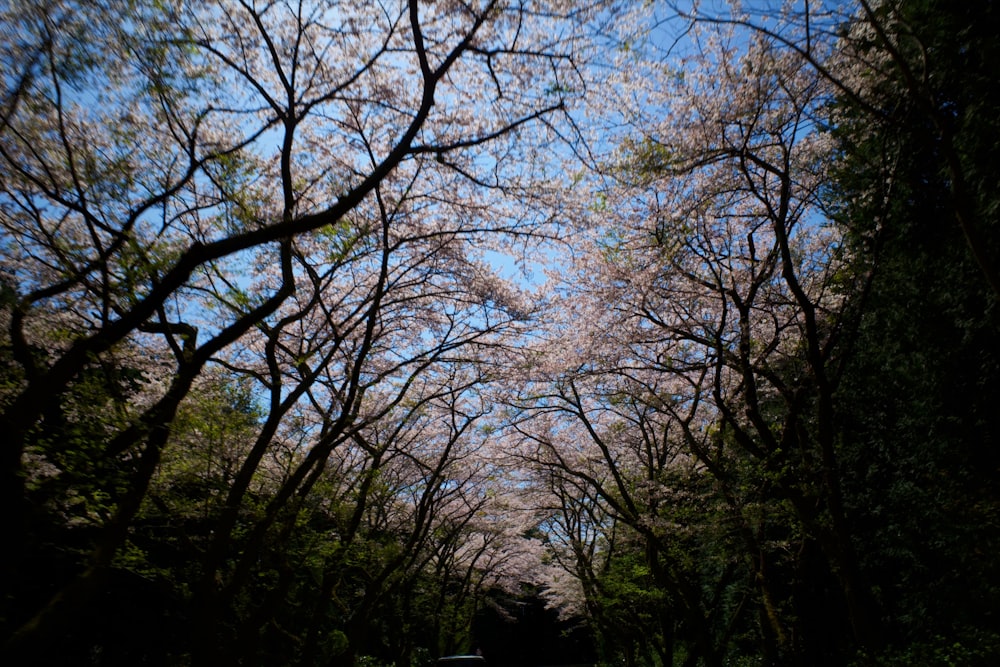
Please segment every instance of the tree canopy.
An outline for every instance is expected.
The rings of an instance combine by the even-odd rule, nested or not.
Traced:
[[[995,664],[1000,655],[1000,457],[1000,288],[998,11],[990,1],[858,0],[847,3],[632,3],[613,0],[272,0],[34,2],[0,2],[0,447],[2,661],[6,664],[311,665],[426,667],[439,655],[483,651],[492,665],[592,662],[633,666]]]

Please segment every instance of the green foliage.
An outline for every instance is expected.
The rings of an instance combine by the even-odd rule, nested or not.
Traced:
[[[885,664],[987,664],[997,658],[995,640],[970,642],[961,637],[979,636],[993,627],[1000,598],[1000,571],[991,555],[1000,545],[997,441],[1000,427],[995,407],[1000,399],[1000,310],[976,251],[995,261],[999,236],[993,155],[997,145],[1000,106],[995,69],[984,60],[997,49],[993,35],[1000,25],[1000,15],[992,3],[973,2],[957,5],[930,0],[892,3],[905,66],[926,66],[926,76],[917,83],[905,77],[899,63],[876,85],[887,118],[875,125],[867,112],[846,105],[849,119],[840,130],[847,157],[837,185],[842,189],[842,220],[849,234],[853,268],[870,285],[851,305],[857,325],[839,396],[840,442],[845,489],[865,567],[883,608],[888,643],[910,647]]]

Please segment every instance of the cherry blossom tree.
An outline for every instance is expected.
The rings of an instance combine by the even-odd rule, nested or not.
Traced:
[[[580,90],[573,25],[589,8],[563,3],[280,2],[134,3],[99,1],[5,5],[2,51],[5,67],[0,150],[5,176],[2,187],[4,374],[0,482],[6,507],[4,531],[22,548],[5,552],[4,590],[11,588],[34,545],[25,481],[58,455],[68,397],[80,389],[84,378],[122,354],[157,360],[155,373],[137,370],[146,397],[116,419],[102,418],[102,444],[84,466],[122,463],[121,491],[100,523],[85,564],[46,600],[4,598],[19,610],[6,634],[15,654],[37,649],[87,607],[125,546],[173,447],[200,436],[179,431],[182,415],[206,376],[220,369],[248,391],[255,406],[235,454],[224,497],[218,497],[195,596],[208,619],[243,591],[264,543],[295,530],[297,513],[344,448],[362,452],[358,484],[385,465],[381,447],[404,451],[404,443],[370,444],[372,433],[393,434],[392,418],[433,398],[420,387],[423,375],[477,358],[530,311],[485,260],[485,253],[554,233],[551,216],[534,205],[554,173],[545,147],[572,134],[562,126],[567,97]],[[437,478],[415,502],[428,516],[413,529],[427,531],[444,483]],[[430,472],[447,466],[456,449],[444,449],[436,463],[408,453]],[[213,623],[206,623],[198,655],[209,660]]]
[[[912,139],[938,153],[949,182],[949,216],[964,240],[969,255],[979,269],[983,281],[995,294],[1000,292],[996,253],[989,239],[989,194],[982,191],[974,158],[966,153],[959,135],[969,129],[954,121],[955,103],[943,89],[936,68],[952,66],[955,52],[969,51],[969,46],[955,48],[961,40],[954,40],[942,50],[933,31],[920,24],[924,15],[935,13],[933,7],[903,1],[861,0],[849,3],[793,3],[781,9],[741,2],[722,2],[693,7],[670,3],[678,15],[694,22],[739,26],[778,42],[829,83],[847,107],[867,119],[867,127],[852,126],[849,142],[860,141],[886,130],[911,134]],[[965,15],[954,19],[963,24],[991,17],[988,7],[970,4]],[[967,63],[969,71],[980,71],[981,48]],[[838,46],[833,58],[826,58],[821,45],[835,41]],[[978,85],[972,84],[967,91],[972,99],[979,96]]]
[[[857,645],[865,650],[879,643],[876,605],[860,569],[842,492],[834,412],[842,336],[851,323],[841,316],[845,296],[836,283],[842,264],[840,230],[831,225],[821,192],[830,179],[832,144],[826,132],[834,86],[790,45],[796,39],[808,41],[812,61],[824,63],[833,45],[829,33],[818,39],[808,23],[781,20],[772,32],[745,30],[738,21],[696,23],[676,42],[632,40],[620,52],[617,105],[604,113],[621,129],[618,155],[604,159],[605,183],[587,218],[594,222],[557,295],[551,345],[538,349],[536,378],[556,377],[554,389],[533,390],[521,399],[533,417],[525,420],[522,434],[539,448],[533,459],[543,470],[559,470],[561,493],[585,494],[656,546],[682,541],[654,529],[683,504],[673,495],[702,488],[692,479],[710,477],[710,496],[739,542],[718,541],[719,548],[736,550],[718,571],[704,576],[726,591],[749,585],[760,616],[761,650],[776,660],[799,660],[812,628],[805,586],[816,577],[835,575]],[[712,623],[717,601],[702,595],[697,572],[683,569],[683,557],[660,554],[646,564],[666,568],[655,585],[672,596],[672,611],[685,619],[689,654],[711,662],[722,659],[735,621]],[[813,571],[791,554],[820,554],[826,575]],[[679,484],[680,470],[694,476]],[[649,24],[624,22],[626,30]]]

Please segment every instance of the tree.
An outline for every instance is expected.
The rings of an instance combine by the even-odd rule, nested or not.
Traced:
[[[24,548],[4,552],[4,590],[7,651],[45,660],[41,649],[90,604],[127,546],[165,463],[164,456],[183,439],[183,406],[204,377],[223,367],[232,386],[247,386],[261,414],[243,426],[235,470],[211,512],[214,531],[202,557],[196,596],[207,623],[195,655],[211,660],[213,628],[241,590],[267,539],[296,530],[296,518],[338,447],[348,447],[407,401],[425,371],[468,360],[487,348],[526,312],[479,256],[515,237],[527,242],[549,222],[535,213],[526,187],[542,176],[543,160],[533,172],[520,166],[547,140],[573,85],[574,45],[559,40],[568,12],[525,4],[385,2],[373,10],[369,3],[287,2],[138,3],[110,1],[95,3],[55,2],[4,6],[3,56],[6,72],[0,131],[4,281],[3,451],[0,478],[9,541]],[[52,415],[66,412],[85,377],[126,351],[162,365],[142,404],[115,418],[99,414],[100,429],[79,464],[84,471],[105,470],[111,461],[126,460],[116,492],[61,588],[44,601],[19,594],[14,582],[38,545],[27,539],[38,527],[26,501],[27,483],[52,457],[85,451],[60,438],[67,427]],[[52,443],[40,459],[34,457],[41,442]]]
[[[997,506],[996,486],[988,470],[995,470],[996,419],[986,406],[996,398],[995,244],[995,194],[979,180],[995,169],[984,158],[996,143],[994,73],[985,63],[995,46],[987,36],[998,21],[994,7],[979,2],[955,8],[932,2],[863,4],[857,24],[845,36],[842,67],[852,73],[860,61],[873,63],[866,76],[846,79],[852,93],[841,95],[839,133],[845,157],[836,182],[841,220],[848,232],[852,274],[866,279],[865,297],[854,304],[859,322],[841,396],[839,431],[846,459],[857,472],[847,498],[857,509],[859,532],[871,546],[864,563],[879,582],[893,646],[884,659],[890,664],[948,659],[969,664],[985,664],[996,658],[997,642],[990,617],[996,605],[996,567],[975,555],[998,539],[995,527],[982,516]],[[953,577],[982,582],[975,590],[958,594]]]
[[[997,539],[991,525],[976,515],[995,505],[995,486],[976,472],[996,468],[987,444],[995,439],[995,423],[980,404],[995,394],[992,350],[998,332],[992,315],[996,298],[995,193],[980,180],[996,172],[984,156],[997,145],[995,75],[988,64],[996,47],[987,36],[996,24],[996,12],[989,3],[969,3],[958,9],[931,2],[857,2],[839,24],[837,56],[823,63],[806,40],[786,38],[754,14],[698,17],[716,23],[739,23],[776,39],[830,82],[838,95],[832,118],[842,162],[831,179],[830,193],[837,224],[843,229],[845,266],[836,284],[847,300],[845,320],[851,323],[839,343],[844,379],[834,398],[836,437],[846,487],[844,495],[859,544],[865,545],[861,565],[874,583],[885,623],[885,661],[989,661],[997,646],[993,634],[979,623],[984,611],[965,618],[965,610],[991,608],[994,584],[985,584],[976,604],[951,602],[948,572],[988,583],[997,580],[991,567],[950,550],[960,544],[988,544]],[[798,15],[821,35],[834,31],[806,6]]]
[[[601,377],[600,410],[616,411],[628,395],[675,430],[675,441],[714,481],[713,492],[740,541],[714,543],[745,559],[752,600],[759,610],[759,653],[782,665],[839,662],[988,661],[995,650],[995,637],[979,620],[993,605],[995,573],[968,545],[993,543],[994,485],[979,473],[996,468],[989,445],[996,429],[983,406],[994,397],[994,193],[976,184],[996,174],[983,158],[996,144],[988,39],[995,11],[982,5],[947,11],[935,3],[860,3],[851,9],[807,3],[774,11],[735,4],[699,7],[664,57],[659,42],[634,32],[622,44],[613,118],[627,128],[621,157],[603,175],[623,179],[622,187],[602,189],[590,208],[589,251],[577,253],[564,285],[563,317],[540,377],[554,376],[557,389],[531,393],[536,409],[548,415],[575,384]],[[598,475],[585,457],[571,456],[588,437],[545,421],[525,430],[553,434],[554,466],[568,471],[580,494],[621,483]],[[591,418],[607,447],[605,468],[622,470],[627,444],[645,432],[627,419],[611,440],[608,425]],[[951,610],[953,571],[985,583],[970,615]],[[568,536],[582,514],[575,504],[564,512]],[[643,11],[629,27],[663,26]]]
[[[598,446],[597,457],[615,475],[631,457],[627,444],[662,432],[663,450],[680,453],[661,459],[657,474],[641,475],[663,494],[669,493],[680,460],[697,471],[684,486],[706,474],[715,480],[712,494],[741,543],[736,553],[760,615],[760,651],[776,662],[814,664],[851,648],[830,646],[818,631],[830,607],[841,609],[851,642],[863,651],[880,645],[879,612],[861,567],[843,493],[835,429],[835,404],[843,351],[838,345],[850,322],[841,317],[845,297],[834,288],[842,265],[840,230],[829,224],[823,196],[832,144],[824,133],[832,90],[827,79],[786,44],[797,24],[783,24],[782,37],[718,24],[695,24],[674,50],[685,66],[676,69],[651,46],[630,48],[623,57],[620,99],[635,99],[635,105],[613,111],[628,123],[619,154],[604,171],[620,183],[604,190],[595,210],[600,218],[564,289],[573,302],[553,337],[561,336],[549,363],[559,389],[541,394],[566,402]],[[732,627],[712,619],[713,597],[690,594],[688,629],[703,637],[689,653],[709,661],[722,660]],[[581,476],[583,486],[620,503],[616,516],[629,516],[630,475],[608,479],[587,471],[586,459],[565,455],[558,465]],[[663,579],[656,584],[681,600],[680,590],[714,576],[720,587],[737,586],[722,570],[706,576],[678,568],[674,585]],[[612,414],[633,402],[627,413],[650,417],[621,419],[620,430],[589,416],[591,399]],[[601,390],[576,393],[578,377],[600,377]],[[810,47],[818,63],[833,46],[829,39]],[[668,503],[650,513],[669,517]],[[717,540],[724,554],[734,543]],[[541,410],[556,409],[543,399]]]

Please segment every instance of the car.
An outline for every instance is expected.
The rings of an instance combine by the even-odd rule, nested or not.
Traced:
[[[436,661],[436,667],[486,667],[487,663],[484,657],[480,655],[453,655],[441,657]]]

